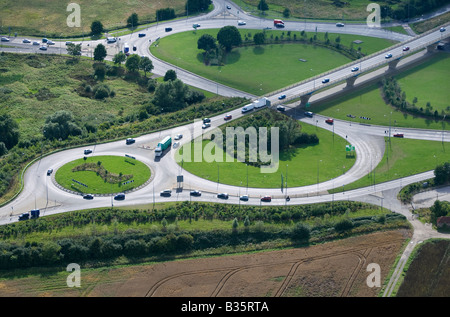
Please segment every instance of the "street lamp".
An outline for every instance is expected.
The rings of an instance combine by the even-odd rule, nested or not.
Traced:
[[[319,170],[320,166],[319,163],[323,161],[322,160],[318,160],[317,165],[317,195],[319,195]]]

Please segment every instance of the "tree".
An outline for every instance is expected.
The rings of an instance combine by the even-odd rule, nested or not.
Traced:
[[[7,113],[0,115],[0,142],[3,142],[6,148],[6,149],[10,149],[16,145],[18,143],[19,139],[19,127],[16,121],[14,121],[8,113]]]
[[[97,61],[103,61],[106,56],[107,56],[107,52],[105,46],[102,44],[98,44],[95,49],[94,52],[94,60]]]
[[[145,57],[141,57],[139,64],[139,69],[143,70],[144,71],[144,75],[146,78],[146,73],[152,71],[154,67],[151,60],[148,57],[144,56]]]
[[[129,56],[128,57],[125,65],[129,72],[133,72],[138,71],[141,58],[140,56],[136,54],[133,54]]]
[[[241,45],[242,41],[242,38],[240,33],[238,29],[234,26],[225,26],[220,29],[217,35],[217,39],[220,45],[222,46],[229,52],[233,46],[237,46]]]
[[[81,135],[82,131],[75,122],[74,118],[71,112],[66,110],[62,110],[56,112],[56,113],[47,117],[43,128],[44,132],[44,137],[48,139],[60,139],[64,140],[68,138],[69,135],[75,136],[76,135]]]
[[[115,65],[120,65],[124,62],[126,61],[127,57],[125,53],[121,51],[113,56],[113,61]]]
[[[450,163],[448,162],[445,163],[437,166],[434,171],[435,177],[435,184],[438,185],[444,184],[450,182]]]
[[[77,56],[81,55],[81,44],[77,44],[71,43],[67,45],[66,49],[69,55],[74,56],[74,57]]]
[[[136,27],[138,24],[138,15],[137,13],[133,13],[128,17],[127,22],[127,27]]]
[[[206,10],[211,3],[211,0],[187,0],[186,3],[186,12],[190,13],[194,13],[199,12]]]
[[[170,69],[168,70],[167,70],[164,77],[164,81],[174,80],[177,79],[177,75],[175,71],[171,69]]]
[[[212,35],[208,34],[204,34],[198,39],[197,44],[197,48],[200,49],[204,50],[206,52],[216,48],[216,40]]]
[[[265,43],[265,34],[262,32],[258,32],[260,33],[256,33],[253,38],[255,45],[261,45]]]
[[[91,31],[92,35],[100,35],[104,30],[102,23],[99,21],[93,21],[91,25]]]
[[[289,8],[285,8],[283,12],[283,16],[286,18],[289,18],[290,16],[290,10]]]
[[[170,80],[159,84],[156,89],[153,97],[152,102],[156,107],[160,109],[164,112],[170,112],[178,110],[184,108],[187,104],[185,100],[188,93],[189,89],[183,82],[178,79]]]
[[[176,17],[175,12],[176,11],[172,8],[163,8],[165,9],[160,9],[156,11],[156,17],[157,21],[161,21],[166,20],[173,19]]]
[[[265,0],[260,0],[260,1],[257,7],[259,11],[260,10],[263,11],[263,12],[269,10],[269,7]]]

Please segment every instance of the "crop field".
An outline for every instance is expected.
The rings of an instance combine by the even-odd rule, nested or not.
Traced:
[[[80,6],[81,16],[81,27],[67,27],[67,18],[71,12],[65,11],[70,2],[66,2],[55,0],[35,0],[31,1],[23,0],[16,1],[4,0],[0,0],[2,28],[1,33],[6,34],[10,26],[12,32],[18,32],[19,35],[30,35],[54,37],[80,36],[91,32],[90,27],[92,22],[96,20],[101,21],[104,27],[108,30],[126,26],[127,18],[134,12],[138,13],[139,21],[151,21],[156,22],[156,10],[163,8],[171,7],[175,9],[176,14],[184,14],[184,10],[185,0],[171,0],[151,1],[131,0],[133,1],[104,0],[88,1],[90,0],[79,0],[75,2]]]
[[[404,279],[397,293],[397,297],[448,297],[448,293],[450,282],[450,267],[449,263],[450,257],[450,240],[432,240],[421,245],[409,266],[408,270],[405,275]]]
[[[64,271],[42,274],[27,273],[25,277],[10,279],[0,279],[0,296],[63,297],[67,296],[80,297],[200,297],[318,297],[322,296],[333,297],[377,297],[394,263],[397,256],[406,240],[410,235],[409,231],[402,229],[369,234],[307,247],[204,258],[197,258],[134,266],[119,266],[97,269],[81,269],[81,288],[70,288],[65,284],[68,273]],[[366,281],[369,274],[366,269],[369,263],[377,263],[381,270],[381,286],[369,287]]]
[[[71,190],[84,193],[96,194],[115,193],[132,189],[137,187],[149,180],[151,174],[150,169],[143,163],[134,159],[126,157],[102,156],[92,156],[85,159],[79,159],[66,164],[57,170],[55,176],[56,181],[62,186]],[[73,179],[88,186],[88,188],[73,181]]]

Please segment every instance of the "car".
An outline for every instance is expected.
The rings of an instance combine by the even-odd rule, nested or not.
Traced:
[[[314,114],[312,113],[314,112],[306,111],[308,112],[304,112],[304,115],[308,117],[312,118]]]
[[[217,198],[226,199],[228,199],[228,194],[226,193],[219,193],[218,195],[217,193]]]
[[[136,51],[137,50],[137,46],[135,45],[133,45],[133,51]]]
[[[160,192],[160,196],[165,197],[170,197],[171,195],[171,190],[169,189],[165,189],[167,190],[164,190]]]
[[[392,57],[392,55],[393,54],[389,53],[385,55],[385,59],[388,59]]]
[[[201,196],[201,191],[196,190],[192,190],[191,192],[190,190],[190,195],[193,196]]]
[[[248,195],[241,195],[240,198],[240,200],[244,201],[248,201],[249,199]]]
[[[171,27],[167,27],[166,29],[165,27],[165,32],[169,32],[173,30]]]
[[[224,118],[224,120],[228,120],[232,119],[232,115],[231,114],[227,114]]]
[[[18,219],[20,220],[18,221],[28,220],[29,218],[29,213],[21,213],[23,214],[19,215]]]
[[[47,38],[43,38],[42,41],[42,43],[47,43],[48,39]]]
[[[354,72],[358,71],[359,69],[360,68],[356,66],[352,68],[351,71]]]
[[[121,194],[118,194],[114,196],[114,200],[124,200],[125,198],[125,194],[123,193],[119,193]]]
[[[271,200],[271,196],[265,196],[261,198],[261,201],[270,202]]]
[[[28,39],[23,39],[23,41],[21,42],[26,43],[30,43],[32,42]]]
[[[88,149],[86,149],[85,151],[84,149],[84,154],[87,155],[92,153],[92,150]]]
[[[193,23],[193,28],[197,28],[200,27],[200,24],[196,23],[194,25]]]
[[[147,35],[144,33],[140,33],[139,32],[138,37],[142,38],[140,37],[144,37]]]
[[[209,123],[205,123],[202,125],[202,129],[205,129],[210,127],[212,125]]]
[[[394,137],[403,138],[404,136],[405,135],[401,133],[397,133],[393,135]]]
[[[54,42],[50,40],[48,40],[47,43],[47,45],[55,45],[55,42]]]
[[[174,142],[173,144],[173,148],[177,148],[178,147],[180,143],[178,142]]]
[[[246,22],[241,20],[239,20],[238,23],[238,25],[246,25]]]
[[[444,32],[447,30],[443,27],[441,27],[440,30],[440,32]]]
[[[229,5],[226,6],[227,9],[231,9],[231,6]]]
[[[344,27],[345,26],[344,23],[336,23],[336,27]]]
[[[284,94],[282,95],[281,95],[277,98],[280,100],[282,100],[286,98],[286,95]]]
[[[30,209],[31,219],[35,219],[39,218],[40,214],[40,210],[38,209],[32,209],[31,211]]]
[[[10,41],[8,37],[1,37],[1,41],[4,42],[9,42]]]
[[[410,48],[408,46],[404,46],[406,47],[403,47],[403,51],[408,51]]]
[[[174,140],[179,140],[184,136],[181,134],[177,134],[174,138]]]
[[[278,23],[274,25],[278,28],[283,28],[286,26],[282,23]]]
[[[328,78],[326,78],[322,80],[322,83],[327,83],[331,80]]]
[[[92,194],[85,194],[84,196],[83,194],[83,199],[91,200],[95,198],[94,197]]]
[[[47,47],[45,46],[40,46],[40,48],[38,49],[43,50],[47,50]]]
[[[127,145],[135,143],[135,139],[131,138],[127,138],[126,141],[126,143]]]
[[[211,119],[209,118],[204,118],[203,121],[203,123],[210,123],[211,121]]]
[[[278,111],[285,111],[286,110],[285,106],[281,105],[278,105],[277,108]]]
[[[35,41],[31,44],[34,45],[40,45],[40,42],[39,41]]]
[[[114,43],[118,40],[114,37],[108,37],[107,39],[107,43]]]
[[[51,168],[47,170],[47,176],[49,176],[53,173],[53,169]]]
[[[334,122],[335,121],[331,118],[329,118],[324,121],[328,124],[333,124]]]

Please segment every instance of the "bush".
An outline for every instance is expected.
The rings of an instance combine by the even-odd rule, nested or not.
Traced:
[[[292,228],[291,235],[292,240],[296,241],[300,241],[309,240],[310,236],[310,228],[304,224],[302,223],[298,223]]]
[[[336,223],[334,227],[336,231],[340,232],[352,229],[353,227],[353,223],[350,219],[346,218],[346,219],[341,220]]]

